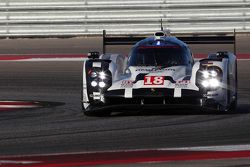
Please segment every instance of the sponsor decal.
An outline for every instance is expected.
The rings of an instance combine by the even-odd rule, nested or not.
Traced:
[[[133,86],[133,81],[129,80],[123,80],[121,84],[121,88],[132,88]]]
[[[191,83],[191,81],[189,80],[184,80],[180,81],[176,81],[175,86],[175,88],[186,88],[189,86],[187,85]]]
[[[144,85],[163,85],[164,83],[164,76],[145,76],[144,79]]]
[[[158,68],[146,69],[141,68],[143,69],[136,69],[137,72],[149,72],[162,71],[173,71],[174,73],[175,69],[173,69],[169,68],[171,69],[167,68],[162,69],[161,67],[156,67]]]

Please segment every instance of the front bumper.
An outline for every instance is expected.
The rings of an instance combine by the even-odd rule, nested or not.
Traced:
[[[127,110],[130,109],[143,109],[147,108],[152,109],[158,108],[157,109],[165,108],[178,109],[209,108],[213,109],[217,107],[217,102],[210,99],[208,100],[201,91],[190,90],[182,89],[181,92],[181,97],[174,97],[174,89],[158,88],[156,89],[144,88],[142,89],[133,89],[132,92],[133,95],[132,98],[125,98],[125,90],[123,89],[108,91],[103,95],[105,102],[96,101],[96,103],[90,105],[89,110],[110,109],[117,109],[118,112],[121,109]]]
[[[169,99],[167,100],[173,99],[177,99],[179,100],[188,98],[187,99],[187,100],[191,98],[194,99],[199,99],[203,97],[203,93],[199,91],[190,90],[182,89],[181,92],[181,96],[179,97],[174,97],[174,89],[160,88],[143,88],[139,89],[133,89],[132,92],[132,98],[125,98],[125,90],[123,89],[108,91],[104,94],[104,97],[107,99],[120,99],[125,100],[138,99],[142,100],[143,99]]]

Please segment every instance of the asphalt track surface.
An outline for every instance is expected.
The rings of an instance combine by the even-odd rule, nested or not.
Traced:
[[[43,108],[8,111],[0,111],[0,156],[60,153],[66,153],[92,151],[104,151],[117,150],[140,149],[170,148],[181,147],[227,145],[250,144],[250,77],[250,61],[241,59],[238,63],[239,85],[239,104],[236,114],[202,113],[197,111],[187,110],[169,110],[133,111],[115,112],[109,117],[88,117],[84,116],[81,110],[80,98],[82,66],[82,62],[0,62],[0,100],[26,100],[56,102],[56,106]],[[57,53],[62,51],[66,46],[52,50],[48,53]],[[42,48],[40,53],[45,53],[46,48]],[[244,164],[250,164],[250,161],[245,159]],[[39,50],[32,51],[39,54]],[[79,49],[73,53],[80,53]],[[243,53],[249,53],[246,49]]]

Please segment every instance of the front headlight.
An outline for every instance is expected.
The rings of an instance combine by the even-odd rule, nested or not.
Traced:
[[[106,79],[106,75],[105,72],[101,71],[99,74],[99,78],[102,79]]]
[[[92,81],[91,84],[92,87],[95,87],[99,84],[95,81]]]
[[[205,79],[209,78],[210,75],[208,71],[203,71],[202,73],[204,78],[207,78]]]
[[[210,70],[210,75],[213,77],[217,77],[218,76],[218,72],[214,70],[212,70],[211,72]]]
[[[202,81],[201,83],[204,88],[209,88],[207,87],[216,88],[220,85],[220,82],[217,80],[219,79],[212,78],[214,79],[207,79]]]
[[[202,72],[202,76],[206,79],[208,79],[210,77],[217,77],[218,76],[218,72],[214,70],[212,70],[210,71],[206,70]]]
[[[104,90],[104,91],[109,88],[112,84],[112,74],[109,70],[105,70],[105,72],[103,69],[99,68],[94,68],[88,71],[88,81],[90,86],[96,91]]]
[[[201,83],[203,87],[207,88],[209,85],[209,81],[207,80],[203,80],[205,81],[201,81],[203,82]]]
[[[97,76],[97,72],[93,71],[90,73],[91,78],[96,78]]]
[[[196,75],[196,85],[201,88],[204,88],[206,90],[210,90],[210,89],[214,90],[220,87],[221,85],[222,80],[223,76],[223,73],[221,68],[216,66],[204,66],[200,69],[199,69]]]
[[[218,79],[212,78],[214,79],[210,79],[209,82],[210,87],[215,88],[219,86],[220,82],[219,83]]]
[[[99,86],[100,88],[104,88],[106,86],[105,82],[99,82]]]

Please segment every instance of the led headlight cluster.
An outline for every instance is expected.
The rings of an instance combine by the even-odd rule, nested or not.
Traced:
[[[216,70],[211,69],[213,70],[211,70],[207,69],[209,70],[205,70],[201,71],[202,75],[201,81],[201,85],[205,88],[216,88],[220,86],[220,79],[219,75],[220,75],[218,71]]]
[[[101,88],[105,88],[107,84],[105,81],[107,78],[108,74],[107,74],[103,71],[90,71],[89,74],[91,78],[92,79],[91,84],[92,87],[96,87],[99,86]]]
[[[218,79],[213,79],[215,78],[207,80],[202,81],[202,83],[201,83],[203,87],[206,87],[204,88],[210,87],[215,88],[219,86],[220,82],[219,83]]]

